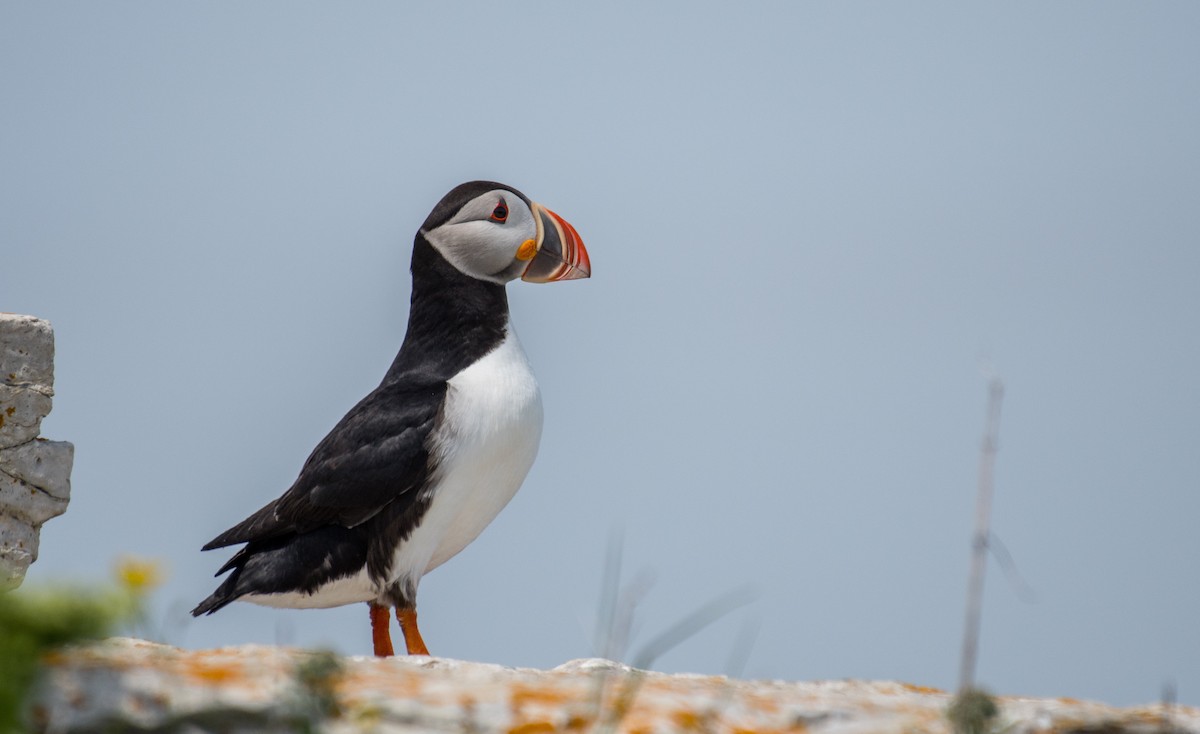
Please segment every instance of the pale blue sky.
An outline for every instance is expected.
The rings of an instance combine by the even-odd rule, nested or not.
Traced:
[[[891,678],[952,689],[955,684],[987,370],[1006,381],[994,523],[1038,598],[1022,602],[993,564],[988,582],[978,680],[1002,694],[1070,695],[1125,704],[1155,700],[1170,679],[1184,702],[1200,703],[1200,532],[1200,6],[1193,3],[630,3],[624,4],[2,3],[0,15],[0,309],[52,319],[58,337],[57,400],[43,433],[77,444],[71,511],[47,525],[33,579],[100,578],[123,551],[164,559],[172,574],[154,609],[169,641],[191,647],[276,641],[369,653],[366,608],[286,613],[240,604],[193,623],[179,616],[210,591],[225,553],[198,553],[200,545],[288,487],[313,444],[383,375],[403,336],[412,234],[436,201],[457,182],[486,177],[514,185],[574,223],[590,249],[595,274],[591,282],[509,287],[515,323],[542,383],[547,419],[541,454],[521,494],[478,541],[421,585],[422,628],[436,654],[542,668],[588,654],[609,532],[623,526],[627,570],[652,569],[658,581],[638,611],[636,646],[722,591],[749,582],[760,599],[660,659],[659,669],[720,673],[745,621],[762,623],[744,675],[788,679]]]

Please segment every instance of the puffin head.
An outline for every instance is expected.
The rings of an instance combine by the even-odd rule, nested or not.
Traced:
[[[590,260],[582,241],[575,229],[555,213],[528,198],[512,187],[489,181],[474,181],[459,185],[445,195],[432,211],[421,228],[420,234],[457,270],[476,279],[504,284],[518,277],[531,282],[549,282],[590,277]]]

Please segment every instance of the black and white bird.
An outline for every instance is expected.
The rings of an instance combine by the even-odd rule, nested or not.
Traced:
[[[409,654],[428,654],[416,623],[416,598],[420,579],[470,544],[514,496],[536,458],[544,413],[537,382],[511,324],[505,286],[517,277],[537,283],[590,277],[590,260],[578,233],[565,220],[508,185],[477,180],[454,188],[436,205],[415,236],[412,258],[412,293],[407,332],[401,347],[379,386],[352,408],[310,454],[295,482],[281,496],[205,545],[204,550],[246,543],[216,574],[230,574],[191,614],[211,614],[235,600],[285,608],[321,608],[368,602],[376,656],[392,655],[389,608],[395,608]]]

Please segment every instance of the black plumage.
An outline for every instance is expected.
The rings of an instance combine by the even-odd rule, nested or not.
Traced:
[[[283,495],[203,546],[205,550],[246,543],[216,574],[230,573],[216,591],[192,610],[193,615],[209,614],[244,595],[290,592],[310,593],[329,581],[357,574],[365,565],[373,582],[386,581],[396,547],[414,530],[431,501],[426,490],[437,467],[430,440],[437,432],[449,379],[491,351],[504,339],[509,317],[505,286],[466,276],[449,263],[421,234],[448,220],[467,201],[490,190],[504,189],[528,202],[521,193],[494,182],[474,182],[454,188],[433,210],[415,238],[412,259],[413,284],[407,332],[401,348],[379,386],[347,413],[311,453],[294,483]],[[415,590],[397,586],[386,591],[394,605],[411,607]]]

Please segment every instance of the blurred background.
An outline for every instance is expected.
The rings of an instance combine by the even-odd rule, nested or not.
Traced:
[[[77,445],[71,509],[43,529],[41,557],[26,581],[103,578],[123,552],[159,559],[170,574],[152,609],[161,640],[188,647],[275,642],[370,654],[366,607],[284,612],[239,603],[200,621],[186,617],[230,552],[199,553],[199,546],[286,489],[315,443],[384,375],[406,327],[411,238],[431,207],[455,184],[480,177],[512,184],[575,224],[592,254],[592,281],[509,288],[514,321],[541,381],[547,417],[540,455],[521,493],[477,542],[422,583],[420,609],[425,640],[438,655],[541,668],[594,654],[606,554],[619,534],[626,581],[648,573],[655,581],[636,608],[630,653],[719,594],[749,584],[758,596],[657,660],[657,669],[789,679],[890,679],[955,688],[987,380],[1005,382],[993,525],[1035,595],[1029,602],[993,563],[987,580],[978,681],[998,693],[1084,697],[1122,704],[1155,701],[1170,682],[1184,703],[1200,704],[1200,533],[1200,6],[1193,3],[549,3],[0,3],[0,309],[51,319],[57,333],[57,398],[42,434]]]

